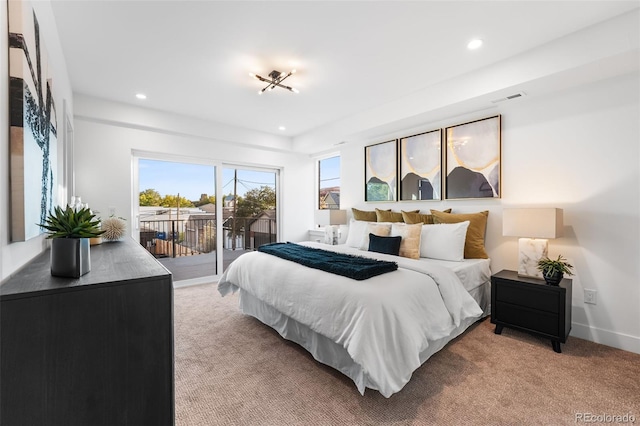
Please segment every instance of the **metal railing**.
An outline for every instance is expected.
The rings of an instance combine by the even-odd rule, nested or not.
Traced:
[[[196,255],[213,252],[217,249],[216,226],[215,218],[209,219],[171,220],[140,220],[140,244],[156,257],[175,257]],[[229,218],[223,222],[223,248],[233,250],[256,250],[260,245],[277,241],[277,228],[275,219],[261,218]]]
[[[223,242],[223,248],[233,250],[255,250],[261,245],[277,241],[277,225],[275,219],[263,218],[229,218],[223,222],[224,235]]]

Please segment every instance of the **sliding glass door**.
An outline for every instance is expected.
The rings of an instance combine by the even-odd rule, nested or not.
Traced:
[[[257,249],[260,245],[278,241],[278,233],[277,189],[278,175],[278,170],[248,168],[225,165],[222,169],[222,188],[221,186],[223,248],[222,252],[224,269],[234,260],[243,253]]]
[[[174,282],[187,281],[184,285],[202,282],[221,275],[231,262],[245,252],[255,250],[261,245],[277,241],[279,233],[278,194],[279,169],[258,168],[211,162],[198,163],[198,159],[136,151],[133,157],[133,214],[137,218],[136,229],[140,243],[172,272]]]
[[[217,228],[216,167],[211,165],[143,158],[138,158],[138,224],[140,244],[152,254],[168,269],[172,272],[174,282],[212,277],[219,274],[217,266]]]

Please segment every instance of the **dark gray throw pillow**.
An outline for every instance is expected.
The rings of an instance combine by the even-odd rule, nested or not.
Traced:
[[[369,246],[368,251],[377,252],[385,254],[389,254],[398,256],[400,248],[402,238],[401,236],[387,237],[378,236],[370,232],[369,237]]]

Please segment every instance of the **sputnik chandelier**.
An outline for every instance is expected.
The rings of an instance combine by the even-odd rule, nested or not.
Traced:
[[[258,80],[268,83],[267,86],[262,89],[258,92],[259,95],[263,94],[266,90],[270,91],[277,87],[285,89],[295,93],[299,93],[299,91],[295,88],[282,84],[282,82],[290,76],[296,73],[295,68],[289,72],[285,73],[274,70],[268,74],[269,79],[252,73],[249,73],[250,76]]]

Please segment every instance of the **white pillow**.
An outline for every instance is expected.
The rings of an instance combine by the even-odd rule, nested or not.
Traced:
[[[390,235],[391,229],[391,223],[385,222],[368,222],[367,226],[362,238],[360,246],[359,245],[360,250],[368,251],[369,247],[369,234],[371,233],[375,235],[384,237]]]
[[[359,221],[352,218],[350,221],[346,243],[350,247],[357,248],[359,249],[362,243],[367,227],[370,222],[364,221]]]
[[[471,221],[465,221],[460,223],[446,224],[423,225],[421,233],[420,257],[453,261],[462,261],[464,258],[464,249],[467,230]]]

